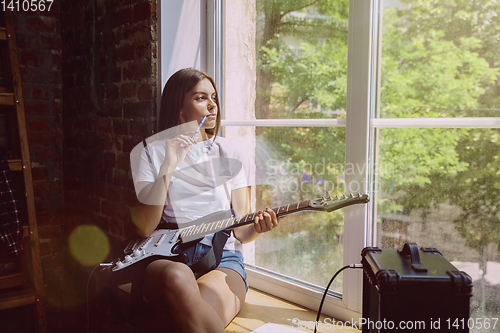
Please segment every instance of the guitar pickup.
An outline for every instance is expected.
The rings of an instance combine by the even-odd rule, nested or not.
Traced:
[[[123,251],[125,254],[131,253],[133,251],[134,247],[137,242],[136,240],[133,240],[129,242],[127,246]]]
[[[139,248],[143,249],[144,248],[151,242],[152,238],[150,237],[146,238],[140,245]]]
[[[162,234],[159,239],[158,239],[154,245],[154,247],[158,247],[163,241],[165,238],[165,234]]]
[[[169,241],[170,244],[174,242],[174,241],[177,237],[180,231],[179,230],[175,232]]]

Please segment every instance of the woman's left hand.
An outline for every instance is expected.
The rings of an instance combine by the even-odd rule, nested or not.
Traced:
[[[279,222],[277,217],[274,211],[270,209],[266,208],[263,212],[259,212],[259,213],[255,218],[254,227],[256,232],[259,233],[263,233],[271,230],[278,226]]]

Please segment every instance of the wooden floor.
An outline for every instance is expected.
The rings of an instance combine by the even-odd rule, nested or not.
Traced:
[[[317,313],[316,312],[277,298],[253,289],[250,289],[247,294],[246,302],[239,314],[226,329],[226,332],[237,333],[246,333],[251,332],[268,323],[273,323],[304,332],[313,332]],[[319,322],[325,323],[324,327],[320,327],[317,331],[322,333],[329,332],[340,332],[359,333],[360,331],[350,327],[341,329],[335,328],[330,325],[333,319],[322,316]]]

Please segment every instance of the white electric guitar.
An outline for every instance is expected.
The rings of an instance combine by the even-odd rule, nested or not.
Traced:
[[[248,224],[253,223],[258,213],[252,213],[237,218],[226,212],[222,212],[227,218],[217,220],[213,217],[222,214],[218,212],[192,222],[180,229],[157,229],[147,238],[139,238],[129,241],[119,258],[107,267],[113,280],[124,281],[128,280],[138,272],[143,271],[148,264],[157,259],[167,259],[173,261],[185,262],[182,252],[194,242],[200,241],[204,236],[224,230],[230,230]],[[367,194],[358,194],[346,196],[324,197],[319,199],[302,201],[278,207],[272,209],[278,217],[305,210],[322,211],[330,212],[351,205],[370,202]]]

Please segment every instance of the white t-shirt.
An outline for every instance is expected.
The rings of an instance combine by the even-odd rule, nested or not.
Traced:
[[[232,190],[248,186],[249,162],[242,150],[237,148],[231,141],[222,137],[217,137],[216,139],[200,142],[190,147],[185,158],[176,169],[170,181],[162,218],[162,222],[171,223],[179,228],[185,224],[215,212],[227,212],[230,208],[230,196]],[[165,139],[153,141],[147,144],[149,157],[143,148],[137,170],[134,174],[134,183],[137,195],[141,189],[137,187],[137,182],[155,182],[162,164],[165,158]],[[227,241],[224,249],[235,250],[235,239],[233,233]],[[201,243],[211,245],[213,234],[204,237]]]

